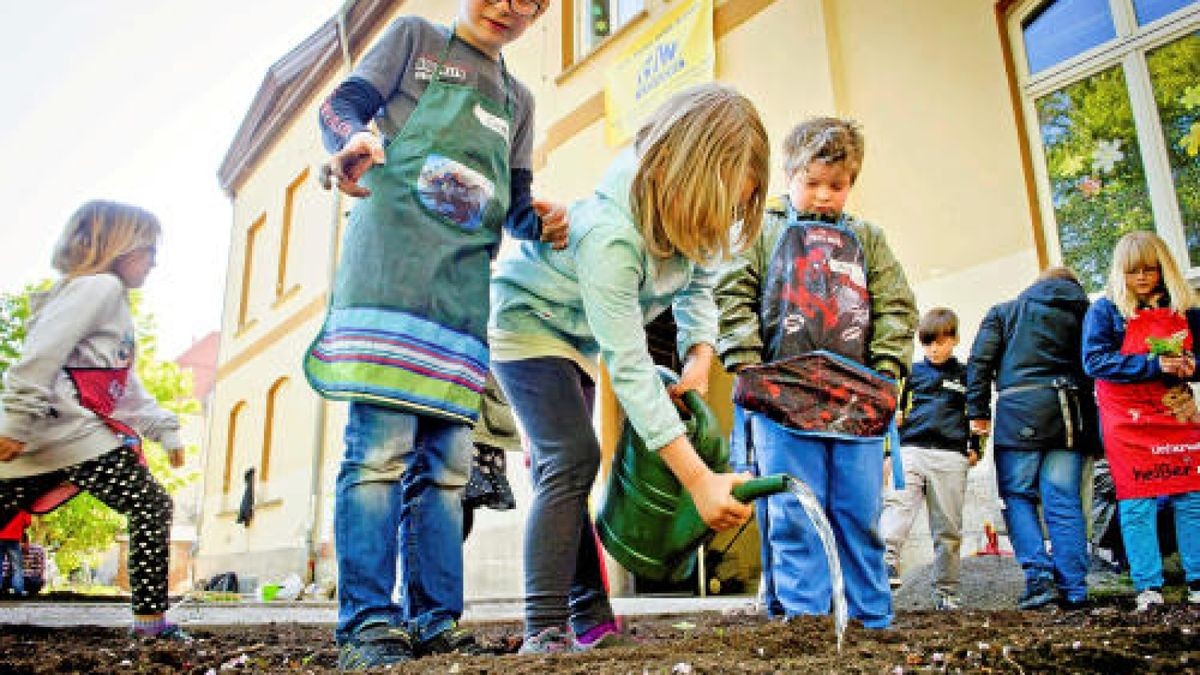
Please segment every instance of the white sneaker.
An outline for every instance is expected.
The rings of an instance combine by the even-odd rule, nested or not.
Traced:
[[[1159,589],[1153,588],[1141,591],[1136,598],[1136,612],[1146,612],[1153,606],[1161,606],[1165,602]]]
[[[1189,604],[1200,604],[1200,581],[1194,581],[1188,584],[1188,591],[1187,600]]]

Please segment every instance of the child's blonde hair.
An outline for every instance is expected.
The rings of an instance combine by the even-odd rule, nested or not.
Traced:
[[[856,180],[863,164],[864,154],[864,140],[859,124],[853,120],[830,117],[813,117],[794,127],[785,139],[783,148],[785,177],[789,180],[797,173],[803,171],[814,161],[820,161],[828,165],[843,165],[851,175],[851,183]]]
[[[138,249],[156,245],[161,233],[161,226],[156,216],[139,207],[106,200],[93,200],[82,205],[70,217],[55,247],[52,262],[53,266],[66,277],[74,277],[110,271],[118,257]]]
[[[1195,293],[1181,273],[1165,242],[1155,233],[1147,231],[1134,231],[1123,236],[1117,243],[1114,249],[1106,294],[1125,318],[1131,317],[1138,308],[1138,300],[1135,293],[1130,290],[1126,275],[1132,270],[1141,267],[1158,267],[1160,271],[1160,284],[1170,297],[1171,307],[1180,313],[1197,306]]]
[[[699,264],[727,258],[735,247],[740,251],[757,237],[760,229],[769,175],[769,144],[764,126],[752,102],[730,87],[711,83],[688,88],[668,98],[638,131],[635,143],[640,162],[631,187],[631,208],[651,255],[662,258],[678,253]],[[740,204],[743,180],[754,183],[754,192],[747,203]],[[741,221],[731,245],[731,231],[737,219]]]

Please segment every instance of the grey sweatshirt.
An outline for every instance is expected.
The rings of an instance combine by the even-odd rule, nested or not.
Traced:
[[[120,441],[97,414],[82,406],[66,368],[130,368],[125,388],[111,417],[133,427],[138,433],[171,449],[181,447],[178,417],[160,408],[133,372],[136,345],[132,317],[125,286],[115,274],[103,273],[61,280],[48,291],[31,297],[31,314],[21,358],[5,372],[4,389],[0,394],[0,434],[25,443],[24,452],[11,462],[0,462],[0,479],[10,479],[45,473],[94,459],[120,446]]]

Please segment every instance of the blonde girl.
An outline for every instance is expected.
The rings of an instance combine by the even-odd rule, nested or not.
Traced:
[[[525,535],[525,653],[544,653],[608,645],[621,640],[603,584],[587,499],[600,463],[600,449],[591,425],[598,357],[606,365],[616,395],[635,430],[662,458],[694,498],[703,519],[720,530],[744,523],[751,509],[730,497],[731,488],[746,477],[714,474],[696,454],[648,352],[644,325],[670,306],[678,327],[677,344],[685,366],[672,395],[691,389],[706,393],[718,318],[712,295],[713,264],[758,236],[768,175],[769,151],[765,130],[752,103],[729,87],[710,83],[679,92],[663,104],[638,133],[633,145],[614,160],[593,196],[572,206],[569,243],[563,252],[528,243],[500,262],[493,276],[489,335],[493,368],[531,444],[534,495]]]
[[[63,275],[48,292],[31,297],[31,314],[20,359],[7,370],[0,402],[0,522],[20,509],[44,514],[83,489],[128,518],[130,578],[134,618],[133,635],[186,641],[187,635],[164,617],[167,604],[168,539],[172,506],[170,497],[145,466],[140,449],[140,434],[158,442],[166,449],[173,467],[184,463],[176,416],[160,408],[140,383],[134,371],[135,337],[127,291],[141,287],[153,266],[161,228],[156,217],[140,208],[110,201],[90,201],[79,208],[69,220],[54,250],[53,265]]]
[[[1137,595],[1138,612],[1162,603],[1162,568],[1157,529],[1158,496],[1166,496],[1173,503],[1177,540],[1188,586],[1188,602],[1200,604],[1200,473],[1200,414],[1187,381],[1195,381],[1200,315],[1196,297],[1163,240],[1151,232],[1138,231],[1125,235],[1116,245],[1105,296],[1091,306],[1084,323],[1084,362],[1086,373],[1095,379],[1105,450],[1116,488],[1121,530]]]

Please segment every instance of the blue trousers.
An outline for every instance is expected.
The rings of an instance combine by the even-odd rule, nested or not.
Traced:
[[[1120,527],[1135,588],[1139,591],[1163,586],[1162,562],[1157,527],[1157,498],[1119,499]],[[1176,535],[1182,565],[1187,583],[1200,581],[1200,492],[1189,492],[1168,496],[1173,505]]]
[[[336,482],[334,528],[339,579],[338,588],[339,612],[335,635],[340,645],[366,623],[384,622],[412,630],[419,641],[428,639],[457,621],[463,612],[462,492],[469,476],[471,456],[470,426],[357,402],[351,403],[345,434],[345,453]],[[400,604],[393,601],[400,562]]]
[[[878,528],[882,504],[883,439],[840,439],[797,433],[758,414],[751,414],[751,453],[759,475],[786,473],[807,483],[821,503],[834,533],[843,573],[849,615],[870,628],[887,628],[893,619],[892,600],[884,559],[885,547]],[[809,518],[789,492],[760,500],[756,507],[763,538],[763,557],[765,592],[768,613],[773,616],[827,614],[831,608],[831,583],[824,548]]]
[[[1070,601],[1079,601],[1087,598],[1086,577],[1088,562],[1085,522],[1080,493],[1084,460],[1080,452],[1072,450],[1015,450],[999,448],[994,452],[999,495],[1004,503],[1004,516],[1016,558],[1023,570],[1028,584],[1040,578],[1053,578],[1061,593]],[[1039,501],[1053,553],[1047,550],[1037,510]]]

